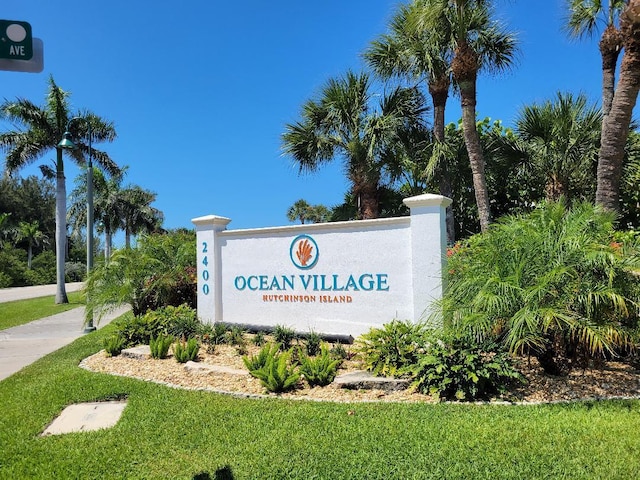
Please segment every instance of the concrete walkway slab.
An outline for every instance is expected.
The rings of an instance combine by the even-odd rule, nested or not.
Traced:
[[[66,345],[84,334],[84,307],[79,307],[74,309],[18,326],[0,331],[0,381],[15,373],[36,360]],[[97,327],[101,328],[127,311],[130,307],[122,307],[103,317]]]
[[[92,431],[114,427],[119,420],[127,404],[127,401],[112,401],[110,402],[95,402],[71,405],[65,408],[62,412],[43,432],[42,436],[63,434],[75,432]]]

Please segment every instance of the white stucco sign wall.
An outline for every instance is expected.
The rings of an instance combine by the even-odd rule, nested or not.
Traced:
[[[375,326],[379,326],[394,319],[420,321],[432,301],[442,296],[441,271],[446,260],[445,209],[452,201],[442,196],[426,194],[404,200],[411,211],[411,217],[240,230],[225,230],[231,219],[212,215],[193,219],[197,231],[198,263],[198,315],[205,322],[221,322],[270,327],[284,325],[303,331],[356,336]]]

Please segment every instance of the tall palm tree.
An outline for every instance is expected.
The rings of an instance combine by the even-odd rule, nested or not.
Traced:
[[[314,172],[322,165],[339,157],[343,160],[347,176],[351,184],[351,192],[358,200],[358,218],[363,219],[377,218],[379,214],[378,194],[382,178],[383,165],[381,158],[383,149],[396,139],[398,132],[409,124],[421,123],[426,109],[422,95],[415,89],[397,88],[382,97],[378,108],[372,108],[371,101],[370,80],[368,74],[348,72],[344,77],[331,79],[326,83],[318,99],[309,100],[303,105],[301,121],[286,125],[286,131],[282,136],[284,153],[293,157],[301,172]]]
[[[617,25],[618,18],[625,4],[625,0],[567,0],[569,13],[566,28],[571,36],[578,37],[593,36],[598,29],[599,25],[604,25],[599,44],[602,61],[602,109],[605,116],[610,112],[615,87],[615,76],[618,58],[622,50],[622,35]]]
[[[425,30],[440,32],[438,36],[445,39],[453,52],[451,67],[454,82],[460,94],[464,138],[472,171],[473,181],[478,212],[482,231],[486,231],[491,220],[490,205],[486,182],[484,157],[476,124],[476,86],[478,73],[484,70],[494,74],[512,67],[516,51],[516,40],[514,35],[510,33],[497,21],[492,19],[491,2],[487,0],[416,0],[421,10],[417,18],[418,25]]]
[[[602,117],[601,111],[597,106],[588,104],[587,98],[583,93],[575,97],[571,94],[558,92],[554,101],[546,101],[541,105],[535,104],[523,107],[516,120],[516,132],[525,145],[522,149],[536,169],[546,176],[546,200],[557,201],[562,197],[570,198],[571,188],[576,182],[582,187],[587,183],[593,183],[593,167],[596,162]]]
[[[52,149],[56,149],[56,272],[57,286],[55,303],[68,303],[65,286],[66,216],[66,188],[64,171],[63,150],[57,147],[68,127],[75,138],[80,139],[76,143],[79,148],[66,153],[79,165],[84,164],[88,146],[84,140],[87,136],[90,122],[93,142],[112,141],[116,135],[114,125],[89,112],[85,111],[72,115],[69,109],[68,94],[57,85],[51,76],[45,106],[39,106],[26,99],[19,98],[15,100],[3,102],[0,106],[0,116],[14,125],[17,129],[0,133],[0,148],[6,152],[6,168],[9,173],[15,172],[40,158]],[[93,149],[92,153],[97,165],[106,170],[115,173],[119,169],[106,153]],[[68,122],[74,117],[80,117],[81,121]]]
[[[626,5],[620,16],[620,31],[622,36],[624,49],[618,82],[615,90],[610,112],[603,121],[597,176],[596,202],[608,210],[619,211],[620,185],[624,155],[633,111],[640,88],[640,0],[628,0]]]
[[[422,2],[414,2],[399,6],[389,25],[390,32],[373,41],[363,55],[372,69],[385,80],[396,77],[405,79],[417,85],[425,81],[433,104],[433,140],[438,143],[445,143],[445,110],[451,84],[451,72],[449,67],[452,54],[444,36],[437,30],[419,28],[419,18]],[[439,157],[437,164],[440,181],[440,194],[452,198],[452,189],[447,167],[446,157]],[[447,210],[447,235],[449,243],[455,241],[455,227],[453,207],[449,206]]]
[[[28,257],[27,266],[30,270],[32,266],[33,246],[38,244],[42,241],[46,241],[46,237],[42,231],[40,231],[40,226],[38,220],[33,222],[20,222],[20,223],[16,232],[16,241],[26,240],[28,244]]]

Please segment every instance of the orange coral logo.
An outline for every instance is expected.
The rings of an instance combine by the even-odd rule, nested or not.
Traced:
[[[295,266],[301,269],[308,269],[314,266],[318,259],[318,247],[314,239],[307,235],[298,235],[292,242],[290,248],[290,256],[292,261]]]

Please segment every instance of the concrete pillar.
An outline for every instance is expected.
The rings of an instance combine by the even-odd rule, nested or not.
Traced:
[[[222,286],[221,245],[218,234],[225,230],[231,219],[213,215],[192,219],[196,227],[197,243],[197,270],[198,280],[197,307],[200,320],[205,323],[213,323],[222,320]]]
[[[450,198],[430,193],[404,199],[404,203],[409,207],[411,215],[411,246],[414,317],[415,322],[426,319],[431,302],[442,298],[443,290],[442,272],[446,265],[446,208],[453,202]]]

